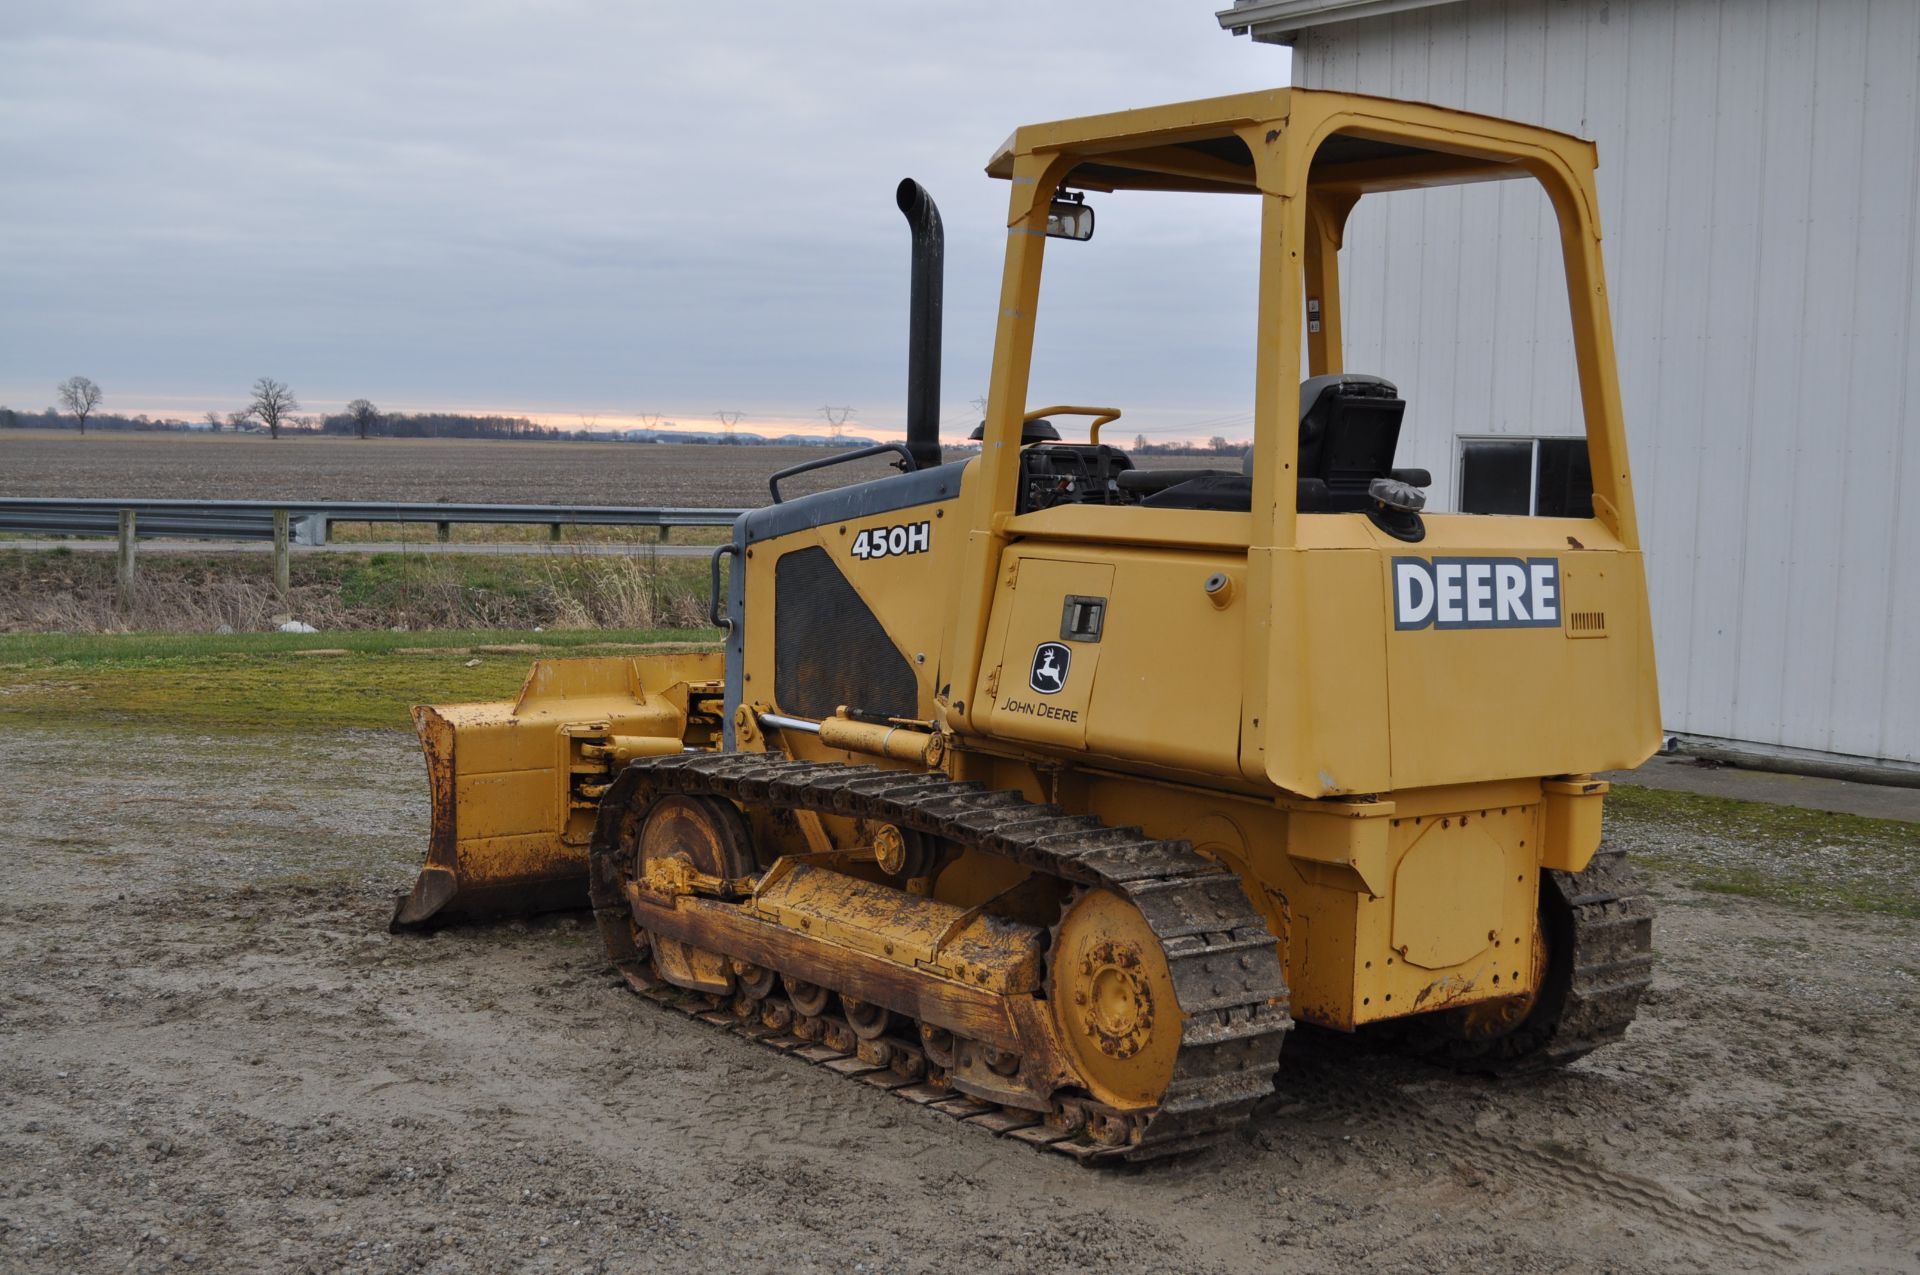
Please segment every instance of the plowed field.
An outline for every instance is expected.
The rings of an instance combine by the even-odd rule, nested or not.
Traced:
[[[816,447],[745,447],[552,441],[371,439],[213,434],[72,434],[23,431],[0,433],[0,496],[141,497],[149,498],[367,500],[712,507],[751,507],[767,503],[767,476],[784,467],[828,454]],[[817,485],[834,485],[893,472],[882,457],[834,468]],[[804,480],[791,490],[809,490]]]

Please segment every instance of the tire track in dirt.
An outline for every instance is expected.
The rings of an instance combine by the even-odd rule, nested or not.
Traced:
[[[1483,1171],[1496,1166],[1517,1182],[1552,1181],[1572,1192],[1609,1199],[1624,1209],[1686,1237],[1732,1246],[1757,1257],[1780,1261],[1793,1258],[1797,1251],[1791,1240],[1657,1181],[1588,1162],[1549,1146],[1488,1135],[1401,1092],[1351,1073],[1335,1074],[1317,1059],[1284,1070],[1289,1081],[1282,1086],[1292,1100],[1277,1113],[1308,1123],[1340,1123],[1351,1131],[1368,1130],[1431,1149],[1463,1167]]]

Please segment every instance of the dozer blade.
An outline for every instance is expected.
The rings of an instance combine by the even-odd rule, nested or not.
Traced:
[[[723,658],[718,652],[640,657],[605,657],[536,661],[517,697],[510,701],[413,708],[413,718],[426,758],[431,800],[431,829],[426,863],[412,890],[398,901],[390,931],[587,907],[587,855],[600,794],[620,768],[635,757],[717,747],[720,734]]]

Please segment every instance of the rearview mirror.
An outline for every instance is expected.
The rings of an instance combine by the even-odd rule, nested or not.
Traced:
[[[1076,195],[1052,201],[1050,206],[1045,233],[1047,237],[1084,241],[1090,240],[1094,231],[1095,217],[1093,209],[1080,200],[1084,197]]]

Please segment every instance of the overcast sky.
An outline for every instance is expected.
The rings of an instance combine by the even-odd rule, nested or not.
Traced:
[[[364,395],[385,408],[493,410],[618,425],[646,412],[707,428],[720,408],[770,431],[820,424],[819,405],[853,405],[861,433],[897,433],[904,403],[908,236],[891,194],[901,176],[918,177],[938,199],[949,235],[943,417],[958,434],[986,388],[1008,189],[981,172],[995,146],[1019,124],[1285,84],[1288,52],[1221,31],[1209,0],[1105,0],[1099,3],[880,3],[766,4],[355,2],[4,0],[0,24],[0,403],[37,410],[75,372],[100,382],[107,410],[188,416],[242,405],[254,377],[282,378],[316,412]],[[1133,194],[1101,197],[1093,242],[1052,245],[1032,400],[1113,403],[1149,433],[1249,433],[1255,216],[1251,199]]]

